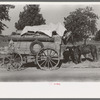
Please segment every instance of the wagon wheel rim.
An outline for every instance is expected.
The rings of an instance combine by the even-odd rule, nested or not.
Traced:
[[[4,58],[0,58],[0,68],[4,68],[5,67],[4,64]]]
[[[4,60],[4,65],[8,71],[9,69],[10,71],[11,66],[10,59],[10,57],[5,57]]]
[[[10,62],[9,66],[14,70],[20,70],[22,65],[22,56],[21,55],[17,53],[14,53],[10,55],[9,60],[10,58]]]
[[[39,67],[44,70],[52,70],[56,69],[58,65],[60,60],[59,57],[58,52],[53,49],[49,48],[45,49],[42,49],[37,55],[36,60]]]

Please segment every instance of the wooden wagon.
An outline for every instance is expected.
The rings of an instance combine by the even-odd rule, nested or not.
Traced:
[[[63,59],[62,52],[64,51],[65,45],[62,45],[62,40],[60,35],[54,33],[51,37],[47,35],[45,35],[50,33],[47,33],[52,31],[51,30],[54,30],[54,27],[58,32],[63,34],[66,29],[60,24],[58,24],[56,28],[55,26],[51,25],[47,26],[47,25],[38,26],[30,27],[26,27],[23,31],[24,35],[18,36],[17,38],[16,34],[14,37],[12,36],[7,37],[8,45],[8,49],[5,55],[7,56],[2,58],[4,58],[3,63],[6,64],[7,68],[11,68],[8,66],[11,66],[17,69],[18,69],[22,68],[23,64],[28,62],[32,62],[36,63],[39,67],[40,69],[47,70],[53,70],[59,68],[60,62],[61,64],[61,59]],[[45,29],[41,31],[37,31],[36,30],[42,30],[40,29]],[[33,32],[34,29],[35,31],[37,32]],[[44,31],[45,31],[46,34],[44,34]],[[50,31],[49,31],[50,27],[51,29]],[[27,34],[28,33],[30,34]]]
[[[48,37],[44,38],[44,37],[39,38],[35,37],[7,37],[6,42],[7,44],[2,46],[3,50],[0,51],[0,58],[3,58],[3,66],[4,64],[7,68],[8,69],[13,68],[19,70],[21,69],[24,64],[29,62],[33,62],[38,65],[40,69],[45,70],[52,70],[57,69],[59,68],[61,63],[61,59],[63,59],[62,53],[65,47],[61,43],[61,37],[59,35],[55,35],[52,37]]]

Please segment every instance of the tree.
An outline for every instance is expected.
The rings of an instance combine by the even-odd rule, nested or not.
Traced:
[[[92,35],[97,31],[96,22],[98,18],[98,17],[93,11],[92,7],[87,7],[85,8],[79,8],[72,12],[70,12],[69,16],[64,18],[64,24],[67,30],[67,31],[71,31],[72,35],[71,33],[71,37],[74,37],[72,38],[73,40],[71,41],[80,41],[84,39],[85,41],[84,42],[86,45],[86,40],[88,37],[88,36],[92,34]]]
[[[18,23],[17,21],[15,24],[15,26],[17,30],[21,30],[26,26],[40,25],[45,24],[45,20],[42,15],[41,13],[40,15],[40,10],[39,5],[27,5],[24,7],[24,11],[22,12],[20,12],[19,17]]]
[[[100,41],[100,30],[96,32],[95,39],[96,41]]]
[[[2,33],[2,29],[3,31],[5,27],[8,27],[1,21],[5,20],[6,21],[10,21],[9,13],[9,9],[16,7],[12,5],[0,5],[0,35]]]

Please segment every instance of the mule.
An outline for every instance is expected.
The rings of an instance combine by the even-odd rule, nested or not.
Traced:
[[[77,61],[79,60],[76,60],[80,57],[75,57],[80,55],[76,54],[76,55],[74,54],[77,53],[75,49],[76,48],[75,46],[70,46],[72,47],[67,46],[69,47],[66,47],[65,51],[63,53],[63,58],[65,63],[68,62],[72,61],[73,62],[77,64],[78,62]],[[73,51],[75,50],[75,52]]]
[[[83,44],[83,45],[76,46],[76,48],[74,48],[74,56],[77,60],[78,63],[81,62],[81,55],[85,55],[84,56],[86,59],[86,55],[90,53],[92,57],[92,61],[97,61],[98,60],[97,53],[97,49],[95,45],[91,44],[86,44],[88,45]]]

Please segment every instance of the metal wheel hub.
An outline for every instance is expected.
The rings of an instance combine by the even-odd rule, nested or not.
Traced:
[[[50,59],[52,58],[48,55],[46,59],[48,61],[52,60]]]

